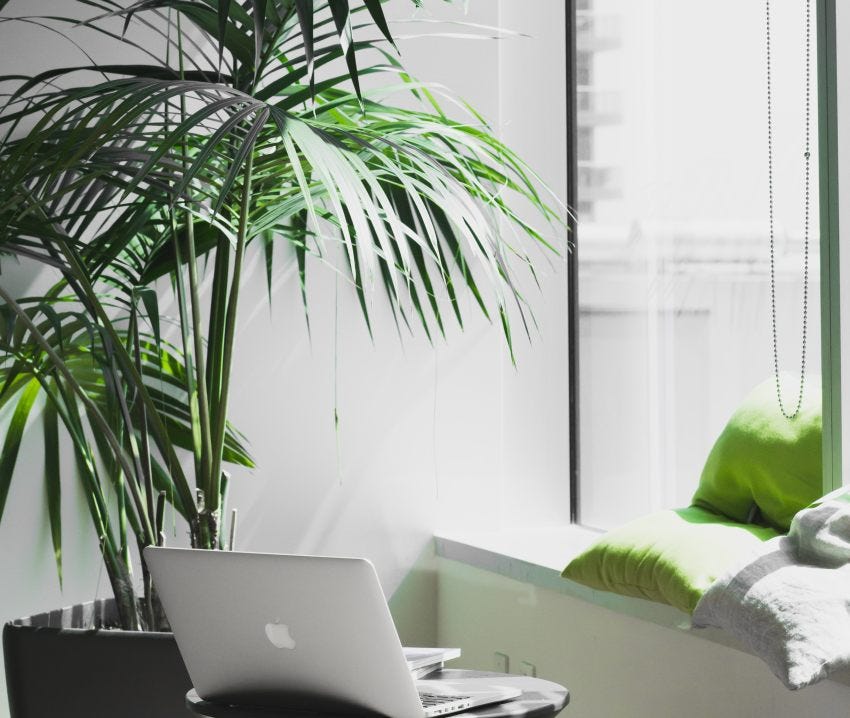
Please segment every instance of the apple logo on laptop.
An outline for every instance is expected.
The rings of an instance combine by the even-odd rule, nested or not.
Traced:
[[[276,648],[293,650],[296,646],[296,642],[291,635],[289,627],[285,624],[280,623],[279,617],[274,623],[267,623],[265,626],[265,632],[268,639]]]

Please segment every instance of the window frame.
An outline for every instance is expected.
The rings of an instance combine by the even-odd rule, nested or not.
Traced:
[[[580,524],[580,440],[579,401],[579,351],[578,250],[578,225],[576,213],[578,205],[578,128],[577,111],[578,107],[577,76],[577,10],[578,0],[566,0],[566,67],[567,169],[566,198],[568,210],[567,222],[568,242],[567,265],[568,300],[567,305],[568,363],[569,403],[569,467],[570,523]]]
[[[836,15],[836,0],[817,0],[817,36],[819,163],[820,205],[821,321],[823,428],[823,485],[825,493],[842,487],[841,355],[839,257],[838,150]]]

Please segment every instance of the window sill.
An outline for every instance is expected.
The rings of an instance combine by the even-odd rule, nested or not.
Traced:
[[[568,595],[629,615],[647,620],[666,627],[689,630],[689,616],[673,607],[637,598],[633,598],[589,588],[564,578],[560,574],[564,567],[601,535],[600,531],[575,525],[561,527],[518,529],[495,532],[460,533],[456,532],[435,536],[435,549],[438,556],[492,572],[521,582]]]
[[[437,556],[501,575],[530,585],[564,594],[638,619],[645,620],[666,628],[684,632],[699,640],[708,640],[743,652],[750,653],[732,635],[718,629],[693,629],[688,615],[671,606],[592,589],[563,578],[560,574],[567,563],[585,549],[600,535],[598,531],[574,525],[541,529],[518,529],[496,532],[465,533],[453,532],[435,536],[435,550]],[[850,670],[835,673],[828,679],[850,686]]]

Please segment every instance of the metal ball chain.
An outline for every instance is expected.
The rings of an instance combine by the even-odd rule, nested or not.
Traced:
[[[773,362],[775,383],[778,402],[782,415],[788,419],[793,419],[799,414],[803,400],[806,364],[809,258],[810,196],[810,173],[811,163],[810,140],[811,100],[811,5],[810,0],[806,0],[805,51],[805,149],[804,154],[805,168],[804,229],[804,267],[802,323],[802,348],[799,393],[794,411],[789,413],[783,402],[780,381],[776,313],[774,206],[773,170],[773,122],[772,118],[770,0],[766,0],[766,45],[767,99],[768,163],[770,261],[770,284]]]

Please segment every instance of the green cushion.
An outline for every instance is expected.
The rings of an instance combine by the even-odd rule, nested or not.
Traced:
[[[733,522],[701,508],[690,508],[662,511],[630,522],[606,534],[565,568],[562,576],[594,588],[669,604],[690,614],[702,595],[730,563],[746,552],[778,534],[770,528]]]
[[[786,532],[794,515],[822,494],[821,412],[821,389],[819,377],[809,376],[799,414],[792,420],[786,419],[779,410],[774,379],[770,379],[757,387],[736,410],[713,447],[703,470],[698,489],[693,498],[693,504],[713,510],[741,522],[752,519],[754,508],[758,508],[765,522]],[[795,378],[783,375],[783,398],[793,407],[797,396]]]

